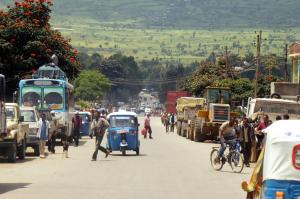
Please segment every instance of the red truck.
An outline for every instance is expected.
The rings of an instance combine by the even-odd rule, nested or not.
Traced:
[[[167,91],[166,100],[165,109],[166,107],[166,112],[171,113],[176,113],[176,100],[181,97],[187,97],[191,95],[186,91]]]

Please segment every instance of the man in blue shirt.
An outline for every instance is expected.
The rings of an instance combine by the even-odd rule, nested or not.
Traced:
[[[39,140],[40,154],[40,158],[45,158],[45,148],[46,142],[48,139],[49,132],[50,126],[50,125],[49,121],[46,120],[46,116],[43,112],[41,115],[41,117],[38,123],[38,134]]]

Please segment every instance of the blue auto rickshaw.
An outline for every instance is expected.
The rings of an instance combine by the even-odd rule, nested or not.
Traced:
[[[112,152],[113,151],[121,151],[122,155],[126,155],[126,151],[135,151],[137,156],[139,153],[140,145],[138,129],[139,125],[138,121],[137,114],[133,112],[122,111],[120,112],[116,112],[112,113],[107,116],[107,120],[108,120],[110,125],[108,129],[107,140],[107,149]]]
[[[89,136],[91,133],[91,113],[89,112],[79,112],[79,114],[82,120],[82,125],[80,129],[80,135],[83,136]]]
[[[252,199],[256,198],[271,199],[296,199],[300,198],[300,124],[300,120],[282,120],[275,122],[263,131],[266,137],[264,147],[260,155],[250,180],[249,183],[245,182],[242,183],[242,188],[248,192],[247,198]]]

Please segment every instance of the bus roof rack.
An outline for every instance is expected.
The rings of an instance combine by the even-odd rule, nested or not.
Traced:
[[[50,79],[59,79],[63,80],[68,81],[66,74],[56,65],[54,63],[51,63],[44,65],[39,68],[32,76],[33,79],[43,79],[41,78]]]

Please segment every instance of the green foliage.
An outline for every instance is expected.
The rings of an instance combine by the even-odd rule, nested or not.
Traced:
[[[77,56],[77,51],[69,44],[69,40],[65,39],[58,31],[52,30],[49,22],[52,3],[50,0],[24,0],[22,1],[16,1],[14,5],[9,5],[6,10],[0,10],[0,73],[3,73],[14,83],[26,75],[29,75],[40,66],[50,62],[50,58],[52,54],[56,54],[59,59],[59,66],[68,74],[69,78],[73,78],[78,73],[80,66]],[[15,84],[14,86],[9,86],[9,88],[15,88]]]
[[[75,90],[75,96],[79,99],[88,101],[92,101],[99,100],[110,87],[110,83],[108,79],[102,74],[98,71],[94,70],[86,70],[81,72],[74,82]]]
[[[81,100],[80,100],[76,102],[76,106],[77,105],[82,109],[86,109],[91,107],[91,103],[87,101]]]
[[[222,87],[226,87],[230,88],[232,96],[231,94],[231,96],[232,100],[237,101],[246,100],[249,98],[247,97],[252,97],[254,93],[254,87],[252,83],[249,79],[245,78],[239,78],[235,79],[228,78],[224,79],[220,79],[215,81],[212,85],[215,86]]]

